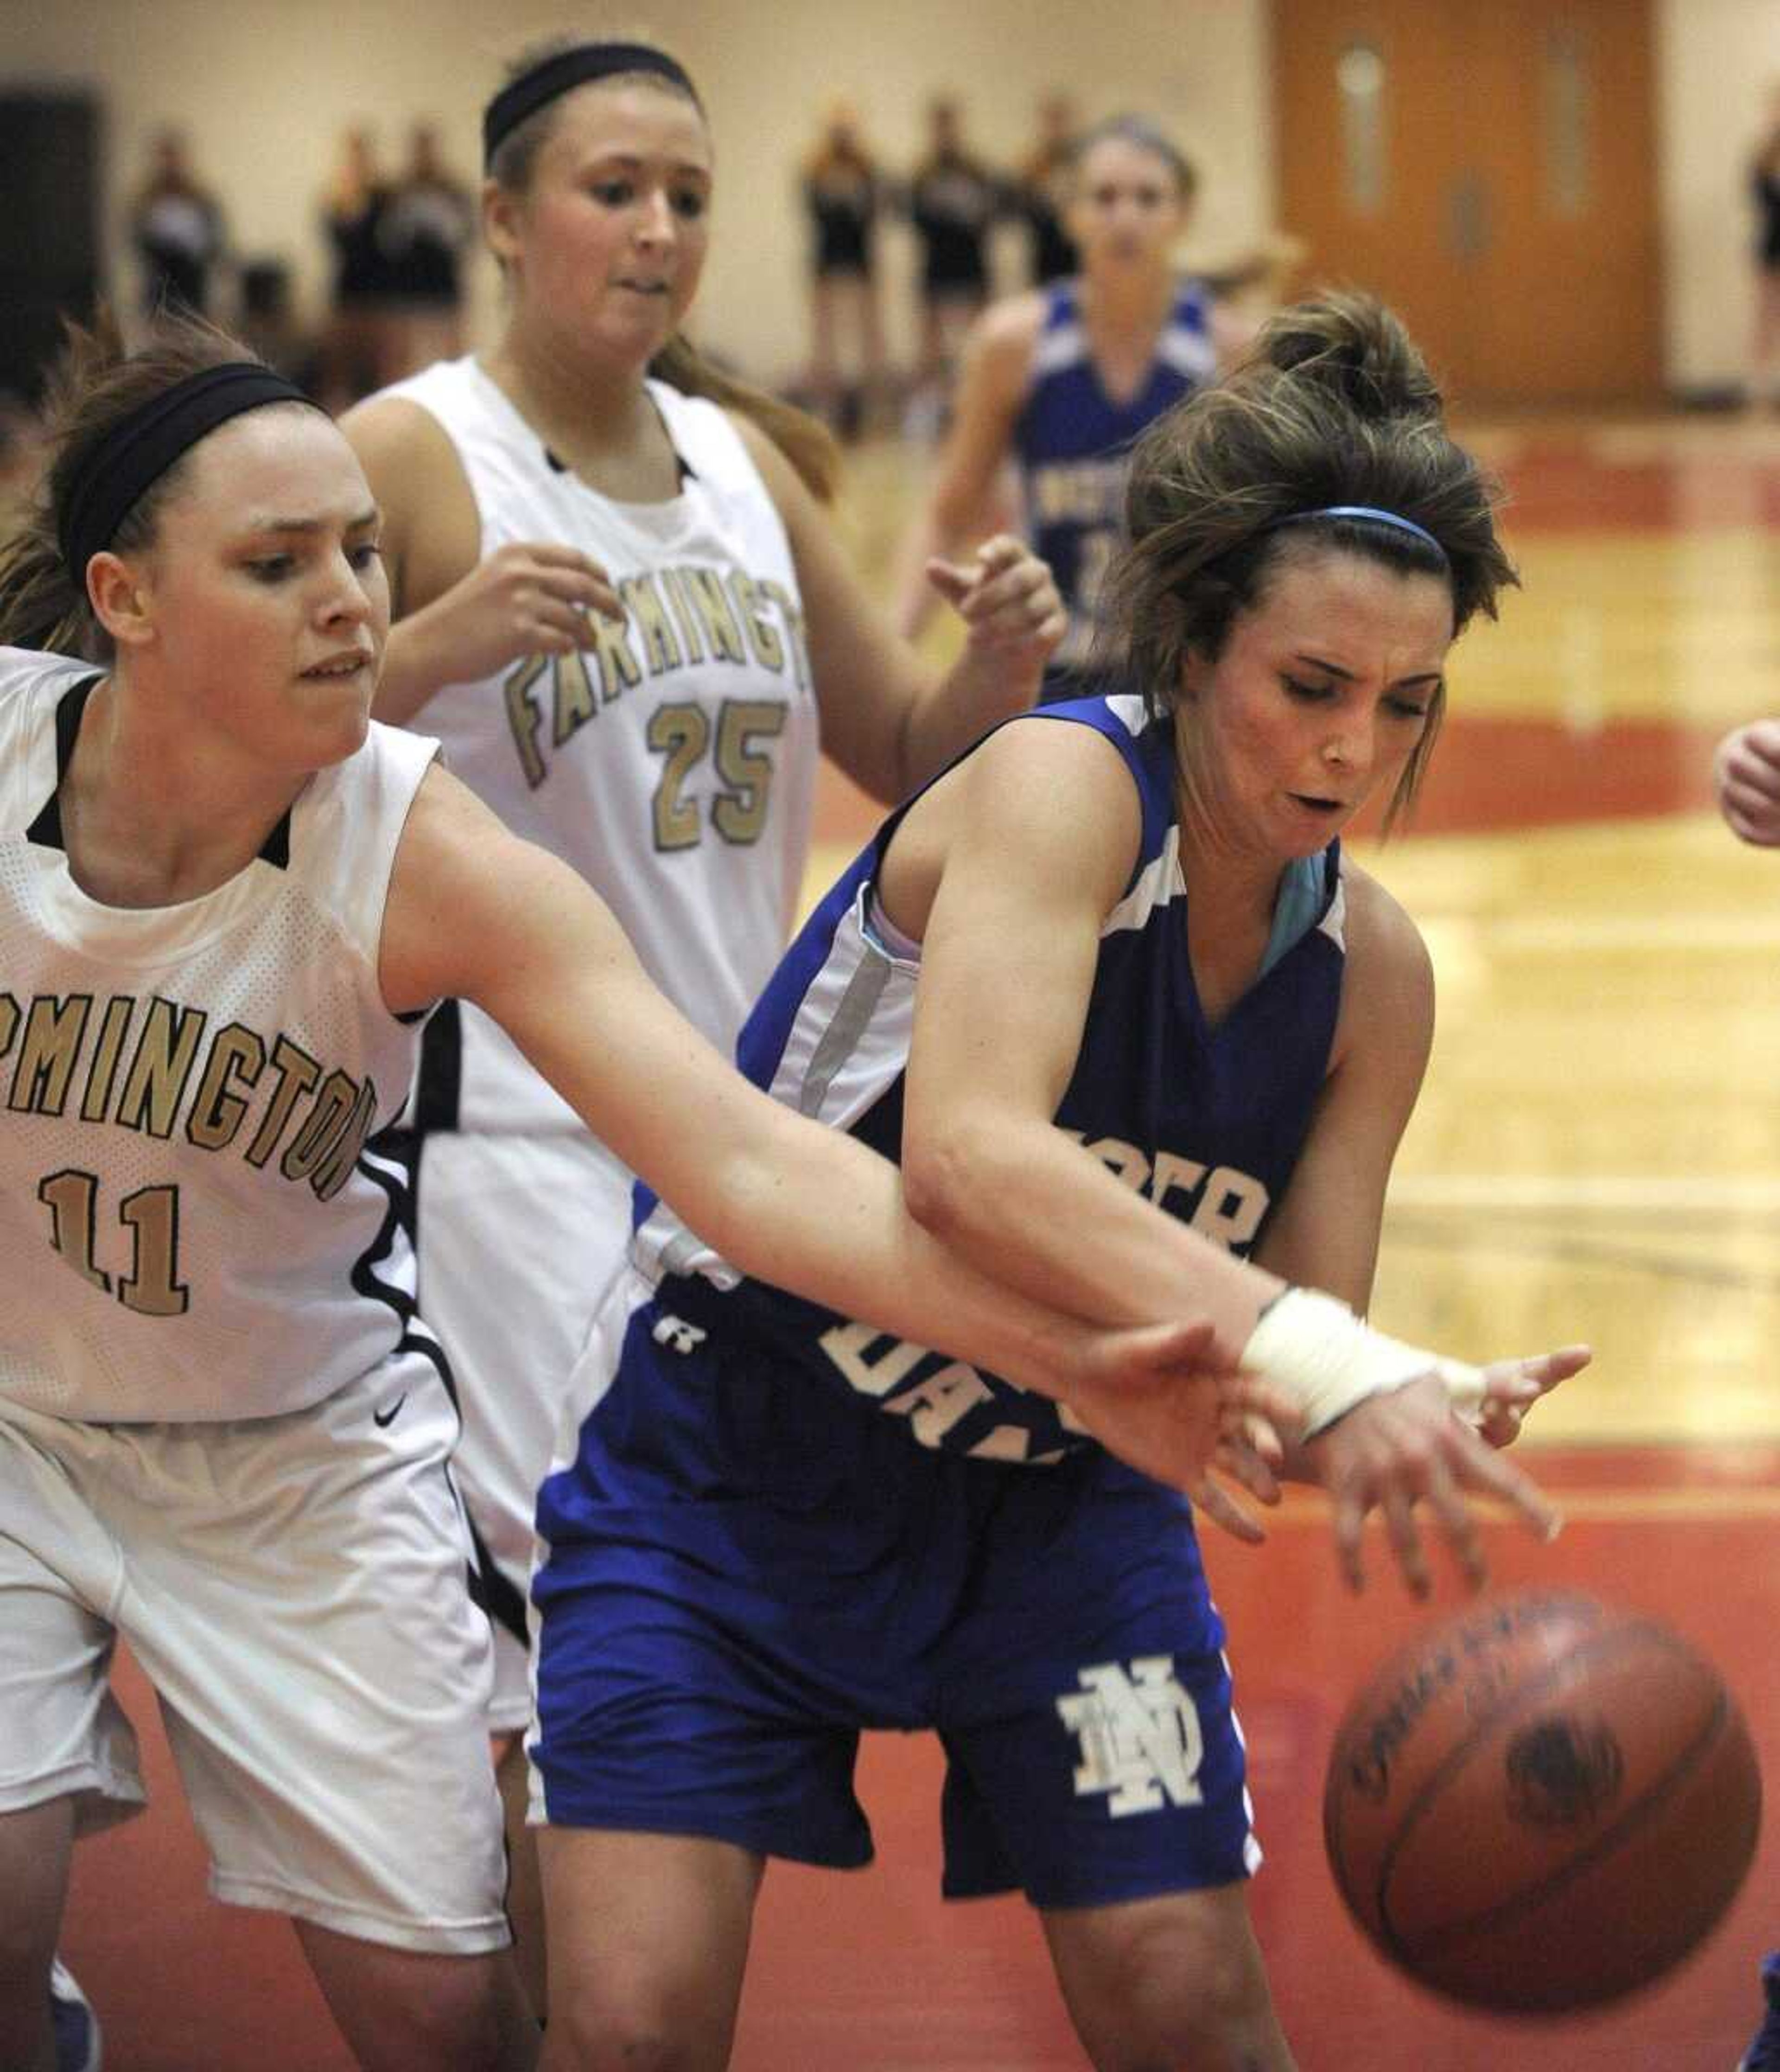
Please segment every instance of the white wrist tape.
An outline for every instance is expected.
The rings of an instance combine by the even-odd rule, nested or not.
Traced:
[[[1316,1437],[1367,1397],[1394,1390],[1430,1373],[1438,1372],[1458,1413],[1473,1416],[1482,1404],[1482,1371],[1397,1341],[1363,1323],[1339,1299],[1313,1289],[1294,1286],[1277,1298],[1260,1318],[1242,1354],[1241,1366],[1284,1386],[1300,1402],[1304,1440]]]

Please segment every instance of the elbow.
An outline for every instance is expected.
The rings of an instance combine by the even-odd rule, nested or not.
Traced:
[[[967,1237],[977,1219],[975,1204],[995,1198],[996,1187],[984,1133],[972,1131],[968,1126],[927,1126],[918,1130],[906,1125],[902,1154],[902,1184],[905,1204],[910,1217],[937,1240],[956,1243]]]

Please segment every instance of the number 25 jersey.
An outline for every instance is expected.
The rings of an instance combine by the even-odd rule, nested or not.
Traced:
[[[479,511],[482,559],[512,542],[575,548],[605,568],[626,610],[623,624],[590,613],[587,646],[577,655],[528,656],[489,677],[443,684],[417,713],[414,724],[441,739],[448,764],[515,832],[561,857],[600,892],[662,990],[726,1051],[783,951],[801,889],[820,744],[796,577],[784,525],[738,434],[721,409],[652,380],[647,388],[680,462],[680,493],[662,503],[623,504],[598,494],[559,464],[499,386],[470,357],[438,364],[381,393],[424,407],[452,439]],[[493,1023],[467,1005],[436,1022],[422,1063],[420,1125],[502,1132],[581,1130],[583,1125]]]

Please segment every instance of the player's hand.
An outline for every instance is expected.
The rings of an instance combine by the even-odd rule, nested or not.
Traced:
[[[1375,1508],[1380,1511],[1395,1557],[1412,1593],[1428,1596],[1432,1579],[1421,1532],[1426,1519],[1446,1540],[1468,1583],[1481,1588],[1488,1572],[1470,1497],[1490,1495],[1507,1504],[1534,1536],[1548,1540],[1558,1530],[1560,1515],[1537,1486],[1453,1412],[1445,1383],[1435,1372],[1400,1388],[1367,1397],[1304,1446],[1304,1456],[1333,1500],[1338,1560],[1349,1586],[1358,1592],[1365,1583],[1360,1549],[1364,1517]]]
[[[1285,1451],[1271,1423],[1251,1411],[1228,1417],[1211,1465],[1215,1473],[1203,1473],[1187,1490],[1197,1511],[1227,1535],[1246,1544],[1261,1544],[1267,1537],[1264,1527],[1252,1510],[1239,1501],[1227,1484],[1235,1484],[1264,1507],[1277,1506],[1282,1494],[1279,1473]]]
[[[431,637],[449,656],[452,680],[469,680],[492,675],[512,663],[536,654],[563,654],[594,645],[598,637],[589,619],[593,612],[622,624],[627,615],[606,569],[573,548],[535,542],[504,545],[427,609]]]
[[[1252,1416],[1272,1422],[1292,1415],[1292,1405],[1269,1383],[1217,1362],[1213,1326],[1205,1322],[1186,1322],[1088,1331],[1072,1363],[1062,1399],[1078,1426],[1130,1466],[1196,1498],[1215,1461],[1254,1488],[1235,1451]],[[1252,1524],[1237,1536],[1258,1540],[1260,1528]],[[1243,1515],[1230,1499],[1223,1500],[1236,1517]]]
[[[1462,1413],[1492,1448],[1507,1448],[1519,1437],[1526,1413],[1551,1390],[1586,1367],[1593,1358],[1590,1347],[1579,1344],[1543,1355],[1492,1363],[1483,1370],[1483,1394],[1480,1403]]]
[[[924,565],[928,581],[964,619],[970,648],[1001,660],[1039,668],[1061,640],[1067,628],[1067,615],[1049,567],[1025,542],[1003,532],[985,541],[968,562],[960,565],[934,557]]]
[[[1714,756],[1714,787],[1720,813],[1729,826],[1742,841],[1759,846],[1780,845],[1780,720],[1758,721],[1735,730],[1721,739]]]

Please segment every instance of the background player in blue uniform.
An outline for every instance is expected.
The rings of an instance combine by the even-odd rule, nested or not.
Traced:
[[[932,608],[923,567],[929,556],[950,554],[988,530],[1005,464],[1013,462],[1026,534],[1054,574],[1071,622],[1047,676],[1047,695],[1064,695],[1092,650],[1097,598],[1120,538],[1126,460],[1133,439],[1170,405],[1214,377],[1220,361],[1250,335],[1215,298],[1208,283],[1181,276],[1173,255],[1189,220],[1197,182],[1193,167],[1174,143],[1147,120],[1121,115],[1088,128],[1075,146],[1065,222],[1079,253],[1079,274],[995,304],[968,339],[951,431],[940,458],[928,510],[911,541],[898,620],[906,633],[917,633]],[[1220,285],[1247,285],[1267,270],[1259,258],[1231,273]]]
[[[1412,1588],[1429,1588],[1424,1512],[1475,1580],[1483,1567],[1466,1491],[1504,1494],[1540,1531],[1550,1515],[1452,1406],[1462,1396],[1499,1442],[1536,1394],[1583,1364],[1581,1348],[1478,1373],[1383,1338],[1364,1325],[1387,1173],[1423,1074],[1433,1024],[1429,960],[1408,917],[1338,849],[1339,829],[1381,787],[1406,803],[1426,765],[1453,637],[1512,576],[1476,466],[1445,437],[1434,387],[1400,327],[1375,303],[1337,300],[1282,319],[1244,371],[1158,423],[1135,458],[1130,549],[1116,586],[1135,695],[1075,701],[1007,722],[892,819],[810,919],[742,1033],[743,1069],[784,1102],[901,1159],[911,1211],[980,1266],[1063,1305],[1190,1304],[1215,1320],[1225,1355],[1301,1383],[1311,1398],[1279,1464],[1331,1490],[1339,1560],[1357,1585],[1362,1519],[1376,1507]],[[642,1193],[632,1276],[604,1311],[589,1355],[615,1377],[540,1503],[537,1768],[554,1982],[549,2066],[725,2062],[764,1857],[857,1865],[871,1848],[850,1774],[861,1727],[934,1728],[950,1758],[943,1808],[948,1896],[1022,1889],[1038,1908],[1075,2025],[1098,2066],[1282,2072],[1290,2066],[1248,1920],[1244,1879],[1257,1862],[1219,1621],[1182,1499],[1086,1441],[1078,1420],[963,1362],[763,1289]],[[1230,1453],[1262,1496],[1274,1487],[1264,1459]]]

